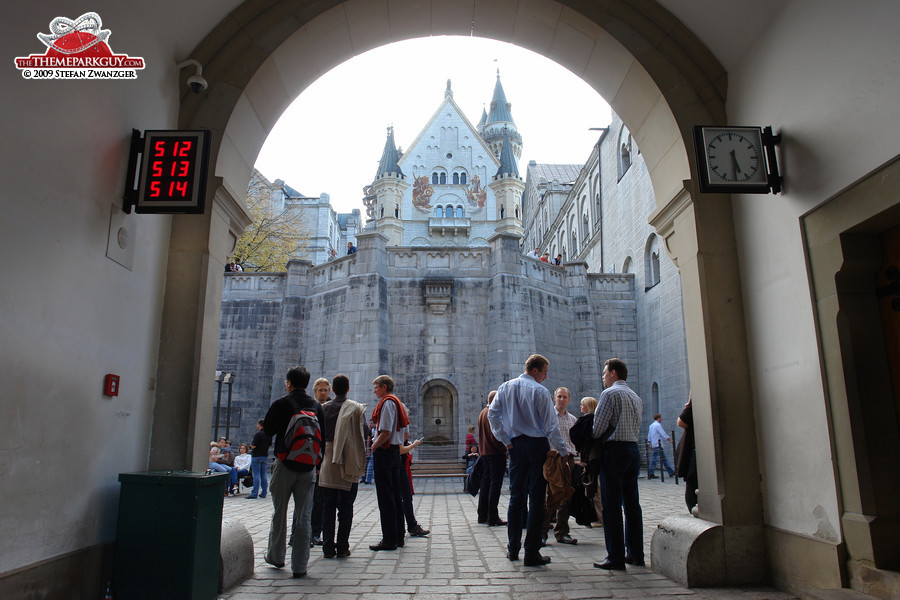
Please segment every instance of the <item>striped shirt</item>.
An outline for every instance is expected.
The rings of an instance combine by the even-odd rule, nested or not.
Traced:
[[[576,455],[577,451],[570,438],[570,430],[572,426],[574,426],[578,419],[574,415],[565,410],[562,414],[558,414],[559,425],[559,429],[565,445],[570,455]]]
[[[642,401],[638,395],[622,380],[618,380],[602,392],[596,408],[593,426],[593,438],[599,438],[611,424],[617,425],[607,441],[638,442],[641,425]]]

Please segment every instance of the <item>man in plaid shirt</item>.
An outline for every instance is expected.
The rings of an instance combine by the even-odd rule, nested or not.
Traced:
[[[627,367],[620,359],[613,358],[606,361],[602,377],[605,388],[600,397],[594,414],[593,438],[606,438],[602,451],[600,477],[602,512],[605,539],[608,556],[603,562],[594,562],[594,567],[609,570],[625,570],[625,564],[644,566],[642,523],[642,513],[639,501],[637,480],[639,472],[640,456],[638,442],[641,425],[642,399],[626,385]],[[624,529],[628,532],[627,546],[630,554],[626,557],[626,541],[623,529],[623,508],[627,525]]]

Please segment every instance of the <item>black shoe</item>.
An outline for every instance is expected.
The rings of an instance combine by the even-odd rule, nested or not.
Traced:
[[[543,536],[541,540],[541,547],[544,547],[548,545],[547,540],[548,539],[547,536]]]
[[[332,559],[335,558],[336,554],[335,552],[323,552],[324,558],[328,559]]]
[[[523,562],[524,566],[543,566],[551,563],[551,558],[537,554],[532,556],[526,555]]]
[[[596,568],[607,570],[615,570],[622,571],[626,570],[625,564],[618,565],[612,562],[608,559],[601,562],[594,562],[593,565]]]
[[[296,572],[292,574],[293,578],[298,579],[296,578],[301,578],[306,576],[307,572],[303,571],[305,572]]]
[[[336,555],[337,558],[346,558],[350,556],[351,556],[351,552],[348,548],[347,550],[338,551]]]
[[[642,566],[646,566],[644,559],[637,559],[632,557],[626,556],[624,559],[625,564],[630,565],[644,567]]]
[[[492,527],[497,526],[505,526],[507,525],[507,521],[502,520],[498,519],[498,520],[487,521],[488,526]]]
[[[518,552],[513,553],[509,550],[507,550],[506,557],[511,561],[516,561],[519,559]]]
[[[323,541],[321,537],[313,535],[311,538],[311,544],[317,546],[321,546],[323,545]]]
[[[369,546],[370,550],[375,551],[392,551],[397,549],[397,545],[387,545],[383,541],[376,544]]]
[[[397,544],[398,549],[399,548],[403,548],[405,545],[405,536],[399,540]]]
[[[272,562],[267,558],[269,557],[264,557],[264,561],[268,564],[274,567],[279,569],[284,567],[286,563],[278,563]]]
[[[416,524],[418,525],[409,532],[410,536],[415,537],[426,537],[430,532],[430,530],[423,529],[420,525]]]
[[[478,519],[477,523],[478,522],[480,524],[486,524],[489,522],[485,519]]]
[[[572,545],[576,545],[578,540],[568,535],[565,535],[560,538],[556,540],[560,543]]]

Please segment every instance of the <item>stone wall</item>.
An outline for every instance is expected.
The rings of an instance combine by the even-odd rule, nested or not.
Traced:
[[[388,247],[386,237],[374,232],[359,235],[359,252],[316,267],[305,261],[290,261],[286,274],[242,274],[226,277],[219,351],[219,366],[237,374],[232,405],[243,409],[245,416],[235,440],[246,439],[271,402],[283,394],[283,375],[292,364],[305,364],[314,378],[345,373],[351,380],[350,396],[373,406],[371,380],[386,372],[395,379],[395,392],[409,407],[413,436],[419,436],[426,426],[422,403],[427,390],[438,382],[453,392],[451,439],[462,440],[469,425],[474,424],[490,390],[523,372],[524,361],[532,352],[542,353],[552,361],[546,388],[569,387],[574,400],[569,409],[577,415],[579,398],[601,393],[602,358],[616,353],[639,373],[633,275],[588,274],[584,262],[559,268],[521,256],[518,235],[496,235],[482,248],[420,248]]]

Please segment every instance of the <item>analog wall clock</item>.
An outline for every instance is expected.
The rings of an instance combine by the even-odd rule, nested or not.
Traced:
[[[770,193],[769,171],[767,165],[767,151],[763,129],[758,127],[712,126],[696,126],[693,128],[695,151],[701,192]]]

